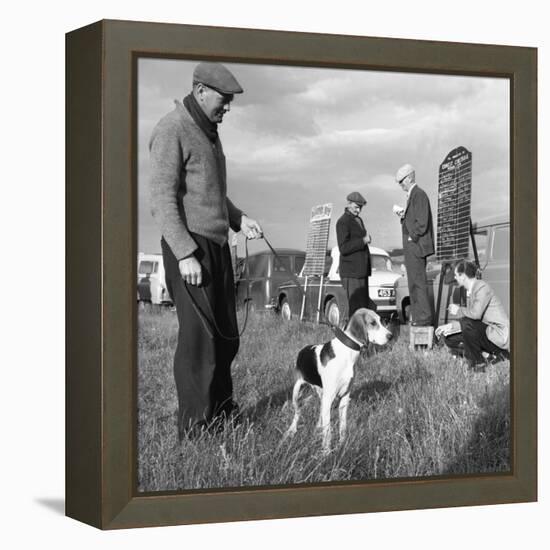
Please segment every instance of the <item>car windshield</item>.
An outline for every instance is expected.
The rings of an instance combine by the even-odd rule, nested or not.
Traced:
[[[148,275],[157,271],[157,267],[158,263],[153,261],[145,260],[143,260],[139,262],[138,273],[142,275]]]
[[[392,264],[391,260],[388,256],[382,255],[373,254],[371,257],[371,267],[373,271],[392,271]]]

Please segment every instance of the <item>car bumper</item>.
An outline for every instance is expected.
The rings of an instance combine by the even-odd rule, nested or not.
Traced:
[[[380,312],[396,312],[396,306],[394,305],[381,305],[377,304],[377,311]]]

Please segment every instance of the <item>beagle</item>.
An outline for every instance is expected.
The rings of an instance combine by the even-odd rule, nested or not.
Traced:
[[[339,437],[342,442],[346,432],[347,410],[350,398],[350,387],[354,372],[354,366],[362,349],[370,342],[383,346],[392,339],[392,333],[381,324],[379,316],[372,310],[361,308],[353,314],[344,331],[335,328],[335,338],[323,344],[306,346],[299,352],[296,363],[296,380],[292,394],[292,401],[294,409],[294,418],[283,438],[296,434],[300,413],[298,400],[300,389],[306,383],[314,387],[322,401],[317,427],[322,429],[322,440],[323,452],[329,452],[331,439],[330,414],[333,401],[339,398]]]

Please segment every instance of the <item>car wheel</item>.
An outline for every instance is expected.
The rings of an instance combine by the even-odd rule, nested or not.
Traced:
[[[341,315],[338,303],[335,298],[331,298],[327,303],[325,307],[325,318],[328,323],[334,326],[339,326],[341,318]]]
[[[292,311],[289,303],[287,299],[283,298],[281,302],[280,308],[280,312],[282,319],[286,321],[290,321],[292,318]]]

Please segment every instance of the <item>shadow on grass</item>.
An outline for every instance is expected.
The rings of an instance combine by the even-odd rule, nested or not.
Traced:
[[[269,409],[276,408],[282,408],[285,403],[291,401],[292,397],[292,385],[263,398],[252,406],[248,407],[241,412],[242,418],[247,420],[253,422],[265,417]],[[371,381],[352,389],[351,395],[351,399],[367,403],[378,399],[390,390],[392,384],[382,381]],[[300,401],[310,396],[316,398],[316,394],[311,387],[301,389]]]
[[[257,421],[258,419],[263,418],[268,410],[273,407],[280,408],[291,398],[292,390],[292,386],[289,386],[263,398],[253,405],[243,410],[241,414],[242,418],[250,421],[251,422]]]
[[[483,396],[478,405],[483,411],[474,424],[470,432],[468,440],[445,469],[445,474],[461,474],[502,473],[509,472],[511,468],[510,458],[511,454],[510,395],[509,385],[507,384]]]
[[[434,374],[429,371],[427,367],[416,360],[414,365],[408,370],[403,372],[394,380],[393,385],[395,386],[406,385],[410,385],[412,382],[419,381],[423,383],[430,381],[434,378]]]
[[[364,383],[357,387],[353,387],[351,393],[351,399],[367,403],[378,399],[387,393],[393,385],[388,382],[377,380]]]

